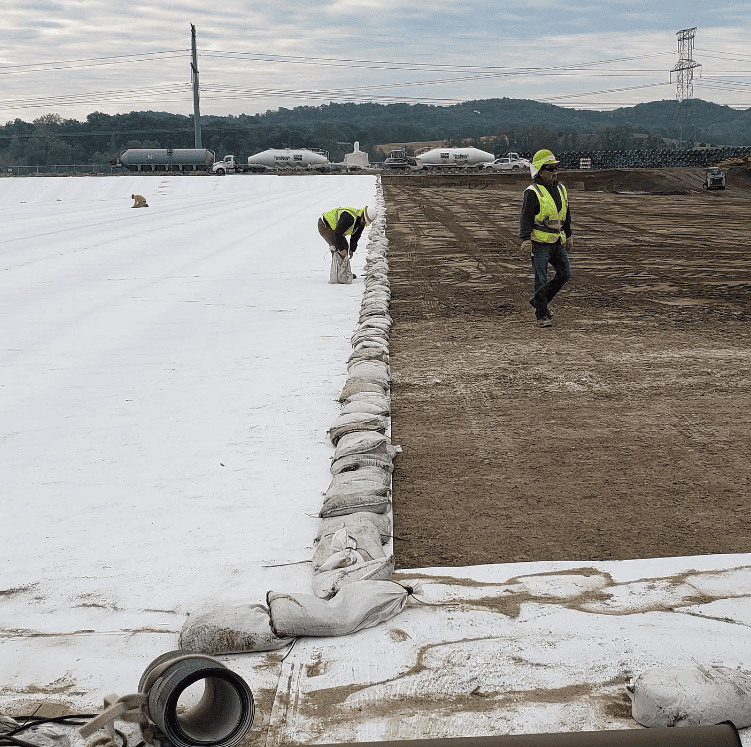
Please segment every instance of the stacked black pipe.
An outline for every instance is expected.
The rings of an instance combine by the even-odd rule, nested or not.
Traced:
[[[705,168],[726,160],[751,156],[751,146],[727,146],[718,148],[683,150],[666,150],[595,151],[579,152],[564,152],[557,155],[563,169],[580,169],[580,159],[591,159],[591,169],[618,169],[694,167]],[[533,153],[521,153],[522,157],[532,160]]]

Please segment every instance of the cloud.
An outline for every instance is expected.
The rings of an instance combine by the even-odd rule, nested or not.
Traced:
[[[50,110],[81,119],[95,109],[111,113],[136,109],[162,109],[184,113],[192,112],[189,57],[191,22],[197,26],[202,112],[233,114],[342,99],[345,90],[351,100],[404,97],[437,103],[500,96],[549,99],[568,95],[584,104],[634,103],[675,96],[667,81],[677,58],[676,31],[697,24],[695,59],[702,63],[702,74],[727,75],[751,68],[751,55],[746,53],[745,31],[749,26],[750,5],[670,0],[659,5],[606,0],[596,3],[584,0],[567,7],[549,0],[470,0],[464,3],[446,0],[333,0],[316,4],[303,0],[285,2],[225,0],[220,8],[200,0],[119,6],[104,0],[65,0],[25,3],[7,0],[0,6],[0,115],[30,119]],[[499,68],[551,68],[592,62],[591,69],[548,74],[498,76]],[[706,99],[751,107],[751,92],[703,88]],[[597,62],[621,58],[621,64]],[[380,65],[357,62],[362,60],[392,64]],[[611,94],[584,95],[611,89]],[[700,49],[714,52],[701,58]]]

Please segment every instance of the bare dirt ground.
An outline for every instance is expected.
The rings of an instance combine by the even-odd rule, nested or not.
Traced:
[[[394,472],[395,549],[398,569],[524,561],[620,559],[751,552],[751,425],[751,262],[748,251],[751,180],[743,170],[729,171],[727,191],[703,192],[701,169],[647,171],[562,172],[561,181],[569,187],[576,246],[571,258],[574,277],[552,304],[554,328],[537,329],[529,302],[532,280],[528,259],[519,253],[518,222],[522,191],[529,178],[501,174],[453,176],[384,176],[393,320],[391,343],[393,441],[403,447]]]

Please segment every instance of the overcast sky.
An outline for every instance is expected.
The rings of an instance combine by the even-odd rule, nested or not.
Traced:
[[[80,121],[93,111],[111,113],[150,110],[190,114],[193,110],[190,68],[191,23],[196,26],[202,115],[252,114],[282,107],[323,104],[331,101],[424,102],[438,105],[495,97],[528,98],[579,108],[602,109],[676,97],[676,74],[669,71],[679,62],[677,31],[696,26],[692,59],[701,65],[694,70],[694,97],[745,109],[751,107],[751,52],[747,38],[751,23],[751,4],[746,0],[668,0],[643,4],[618,0],[575,0],[571,8],[556,0],[341,0],[314,2],[307,0],[243,0],[116,3],[94,0],[6,0],[0,6],[0,123],[19,118],[28,122],[50,111]]]

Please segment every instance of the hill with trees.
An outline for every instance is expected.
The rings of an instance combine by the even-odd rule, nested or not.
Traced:
[[[327,105],[275,109],[254,115],[224,116],[202,115],[202,145],[214,151],[219,159],[229,153],[243,158],[271,147],[319,148],[329,151],[332,160],[341,161],[356,140],[373,161],[383,160],[385,154],[376,147],[383,144],[445,140],[450,146],[471,142],[491,152],[502,153],[509,150],[531,152],[544,146],[555,151],[598,151],[666,148],[666,141],[679,139],[677,102],[670,99],[607,111],[576,110],[528,100],[503,98],[471,101],[446,107],[418,104],[331,103]],[[18,119],[0,126],[0,166],[106,163],[115,159],[124,149],[133,147],[190,148],[194,145],[193,116],[147,111],[112,115],[93,111],[84,122],[49,113],[29,123]],[[691,102],[692,141],[716,145],[751,145],[751,110],[738,110],[697,99]]]

